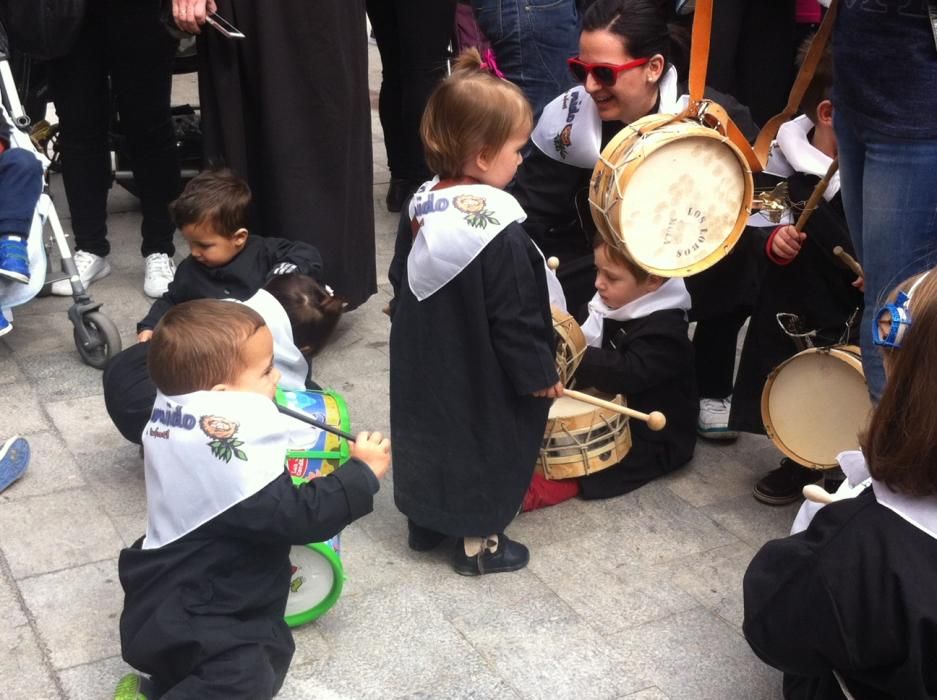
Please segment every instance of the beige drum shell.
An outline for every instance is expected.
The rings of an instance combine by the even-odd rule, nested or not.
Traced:
[[[627,455],[631,447],[631,437],[628,417],[611,410],[594,406],[566,397],[561,397],[552,404],[537,469],[548,480],[576,478],[600,471],[616,464]],[[620,405],[627,405],[621,395],[613,397],[600,396]]]
[[[865,426],[872,408],[861,362],[861,351],[857,346],[844,345],[827,348],[809,348],[790,358],[773,370],[766,381],[761,400],[762,419],[768,436],[783,453],[800,464],[817,469],[827,469],[837,467],[835,457],[839,452],[859,448],[857,433]]]
[[[553,321],[554,330],[557,336],[556,347],[556,362],[560,381],[566,386],[571,386],[574,374],[579,365],[586,348],[586,341],[580,326],[570,314],[555,306],[551,306],[551,313]]]
[[[750,167],[737,147],[717,131],[690,120],[673,121],[673,115],[648,115],[625,127],[604,148],[591,176],[589,201],[593,218],[603,239],[623,252],[645,270],[666,277],[688,276],[709,268],[728,254],[741,236],[749,216],[754,189]]]

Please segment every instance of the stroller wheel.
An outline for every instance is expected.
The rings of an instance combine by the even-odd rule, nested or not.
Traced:
[[[113,322],[105,315],[95,310],[82,315],[81,320],[90,340],[86,343],[82,342],[82,335],[76,327],[73,334],[78,352],[84,362],[94,368],[103,369],[110,358],[120,352],[122,345],[119,333]]]

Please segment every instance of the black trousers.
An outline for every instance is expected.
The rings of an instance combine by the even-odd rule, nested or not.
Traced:
[[[436,85],[445,75],[447,48],[454,29],[455,0],[367,0],[366,5],[382,62],[382,81],[379,100],[379,114],[384,136],[389,169],[393,178],[405,179],[418,184],[429,178],[430,174],[424,161],[419,131],[420,121],[428,99]]]
[[[732,394],[738,335],[748,315],[746,311],[726,314],[728,315],[698,321],[693,338],[699,398],[722,399]]]
[[[173,61],[176,45],[159,20],[160,0],[100,0],[88,4],[87,15],[74,48],[68,55],[52,62],[50,80],[59,123],[64,185],[71,213],[77,249],[103,256],[109,253],[106,222],[107,193],[111,183],[108,134],[111,116],[111,98],[115,99],[122,132],[126,138],[133,171],[140,196],[143,216],[141,254],[174,253],[172,237],[175,229],[166,207],[180,189],[179,165],[170,110]]]

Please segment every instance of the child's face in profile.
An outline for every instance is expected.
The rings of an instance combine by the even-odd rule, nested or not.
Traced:
[[[484,184],[501,189],[505,188],[511,181],[523,159],[521,152],[528,140],[529,134],[526,129],[522,129],[512,134],[499,151],[485,159],[487,163],[487,168],[478,179]]]
[[[611,309],[617,309],[656,289],[659,285],[654,277],[648,277],[643,282],[639,282],[629,268],[614,261],[608,256],[606,245],[604,243],[594,248],[596,271],[595,287],[604,304]]]
[[[199,223],[183,225],[182,233],[189,245],[191,255],[200,264],[210,268],[220,267],[231,261],[243,248],[247,239],[247,229],[239,229],[231,236],[223,235],[216,230],[212,221],[208,220]]]
[[[261,394],[271,399],[275,396],[276,386],[281,376],[273,361],[273,341],[271,333],[266,326],[262,326],[251,336],[247,340],[242,347],[241,360],[242,365],[237,376],[225,384],[226,390]]]

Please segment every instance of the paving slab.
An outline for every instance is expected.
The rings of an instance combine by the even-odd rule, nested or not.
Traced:
[[[29,443],[31,456],[29,468],[14,486],[0,493],[0,503],[54,492],[71,490],[85,485],[75,459],[56,432],[52,431],[36,432],[23,435]]]
[[[0,649],[5,650],[0,667],[0,687],[5,700],[37,700],[47,698],[59,698],[60,696],[50,669],[47,664],[34,632],[21,606],[12,581],[4,574],[0,574],[0,618],[3,622],[0,626]]]

